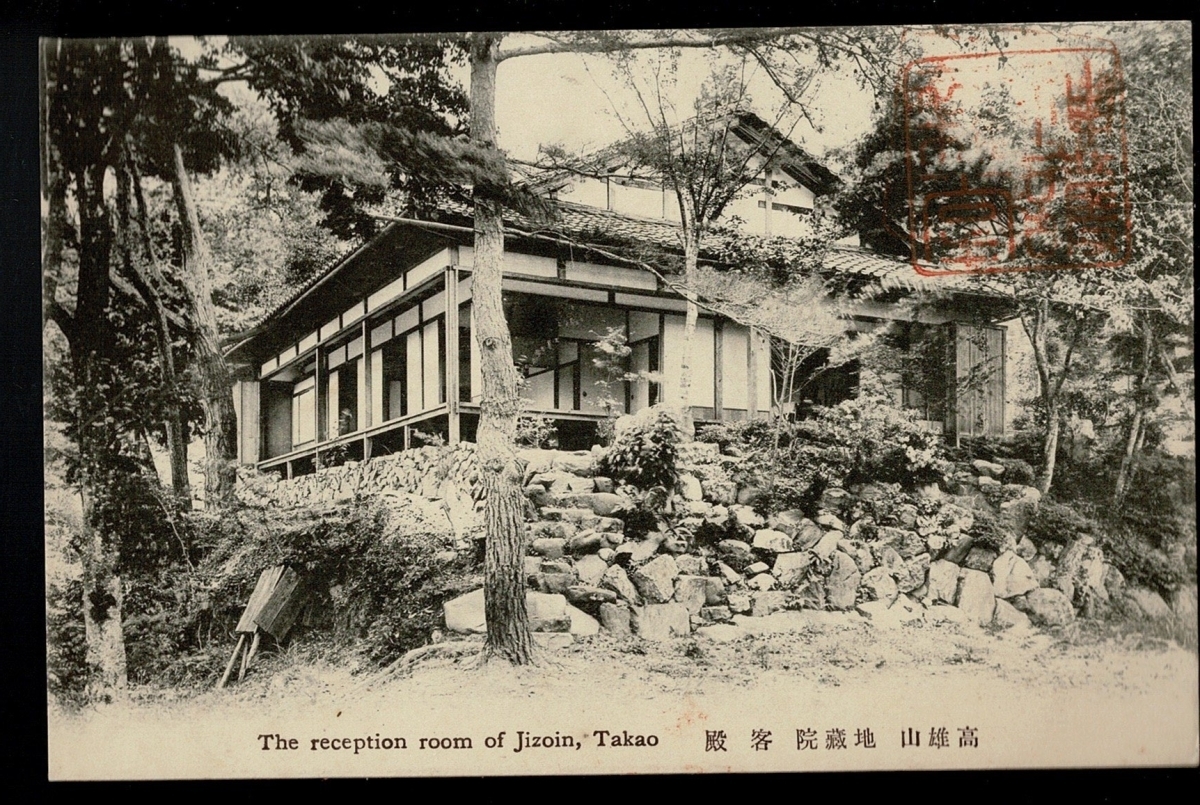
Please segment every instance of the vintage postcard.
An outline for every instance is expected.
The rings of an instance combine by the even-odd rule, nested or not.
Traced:
[[[1191,25],[1180,21],[1044,25],[570,31],[290,37],[186,36],[40,42],[50,780],[621,774],[635,773],[1196,766],[1198,740]]]

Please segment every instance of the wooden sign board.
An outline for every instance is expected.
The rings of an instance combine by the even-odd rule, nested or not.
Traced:
[[[281,566],[276,566],[263,571],[235,630],[240,633],[252,633],[260,628],[280,641],[287,634],[300,612],[303,602],[303,596],[299,590],[300,578],[292,569]]]

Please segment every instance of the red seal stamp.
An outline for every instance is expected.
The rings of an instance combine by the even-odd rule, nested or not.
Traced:
[[[921,58],[909,63],[902,73],[909,235],[914,269],[924,275],[979,273],[1052,268],[1116,268],[1128,261],[1131,248],[1131,205],[1126,175],[1127,148],[1121,63],[1116,47],[1091,40],[1083,45],[951,53]]]

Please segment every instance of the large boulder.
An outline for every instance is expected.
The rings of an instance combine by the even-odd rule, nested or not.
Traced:
[[[762,617],[783,609],[787,603],[787,595],[780,591],[762,591],[752,594],[752,616],[757,617]]]
[[[997,597],[1003,599],[1010,599],[1027,593],[1038,588],[1038,581],[1033,571],[1027,562],[1016,553],[1012,551],[1006,551],[998,556],[991,568],[994,590]]]
[[[783,532],[770,529],[759,529],[755,533],[752,545],[754,549],[778,554],[792,551],[793,541],[791,537]]]
[[[1075,620],[1075,613],[1070,600],[1061,590],[1050,588],[1040,588],[1031,591],[1024,596],[1013,600],[1014,604],[1028,615],[1035,624],[1047,626],[1063,626]]]
[[[927,596],[930,601],[953,604],[957,597],[958,584],[961,571],[960,567],[952,562],[943,559],[932,562],[929,568],[928,577],[928,591]]]
[[[647,640],[664,641],[676,637],[684,637],[690,635],[690,617],[688,611],[679,603],[651,603],[641,607],[633,607],[632,612],[632,626],[634,633]]]
[[[793,550],[800,551],[807,550],[815,546],[821,539],[824,535],[824,530],[812,520],[804,519],[797,528],[793,537]]]
[[[906,529],[886,526],[879,526],[878,531],[877,544],[889,546],[896,550],[902,558],[910,559],[926,551],[925,543],[915,532]]]
[[[900,592],[905,593],[913,592],[925,584],[930,564],[930,555],[925,552],[904,562],[902,566],[894,571],[894,577]]]
[[[632,634],[631,621],[631,611],[629,605],[624,602],[618,602],[614,604],[601,604],[599,609],[600,623],[604,629],[617,636],[626,636]]]
[[[764,518],[750,506],[742,504],[739,504],[730,506],[730,511],[741,526],[750,529],[755,529],[762,528],[765,524]]]
[[[486,633],[486,623],[484,597],[484,592],[482,588],[452,599],[443,604],[443,615],[446,628],[451,631],[462,632]]]
[[[666,555],[661,555],[633,571],[631,580],[638,591],[647,602],[653,604],[661,604],[670,601],[674,593],[674,587],[675,579],[678,575],[678,568],[673,557]]]
[[[810,565],[814,562],[812,555],[807,552],[778,553],[774,563],[773,572],[782,587],[791,587],[804,578]]]
[[[600,623],[590,615],[574,606],[567,604],[567,613],[570,620],[569,633],[577,637],[582,636],[589,636],[597,634],[600,629]]]
[[[1002,598],[997,598],[994,619],[995,625],[1001,628],[1022,631],[1029,629],[1031,625],[1030,618],[1007,601]]]
[[[974,545],[974,539],[970,534],[962,533],[950,541],[945,553],[941,558],[958,565],[962,565],[966,559]]]
[[[623,568],[617,565],[613,565],[606,570],[601,579],[600,587],[614,591],[620,599],[632,605],[636,605],[641,603],[640,595]]]
[[[547,594],[530,591],[526,595],[526,604],[531,632],[565,632],[571,629],[571,619],[568,609],[568,604],[564,595],[556,594]]]
[[[995,597],[991,580],[987,573],[979,570],[965,569],[955,604],[972,622],[982,626],[990,624],[993,620],[995,609]]]
[[[574,569],[581,583],[590,586],[597,586],[608,568],[608,564],[596,554],[590,554],[575,561]]]
[[[674,601],[683,605],[690,615],[694,615],[699,613],[701,609],[707,605],[707,595],[708,579],[702,576],[682,575],[675,578]]]
[[[826,601],[830,608],[840,610],[848,610],[854,607],[861,576],[853,559],[842,551],[838,551],[833,554],[833,567],[826,579]]]
[[[592,607],[597,604],[604,603],[615,603],[618,597],[616,593],[610,590],[594,586],[580,585],[574,585],[567,588],[564,593],[571,605]]]
[[[976,545],[970,550],[963,563],[966,568],[979,571],[989,572],[999,555],[999,552],[991,548]]]
[[[701,501],[703,497],[703,491],[700,480],[696,476],[686,472],[679,477],[678,485],[681,494],[684,499],[688,501]]]
[[[843,532],[835,530],[831,530],[824,535],[811,550],[817,556],[823,561],[828,561],[831,556],[837,548],[839,543],[843,536]]]
[[[861,585],[871,600],[885,601],[889,607],[896,599],[900,592],[890,573],[883,567],[877,567],[862,575]]]
[[[1152,620],[1163,620],[1170,619],[1172,612],[1170,607],[1159,593],[1140,587],[1130,586],[1125,591],[1126,598],[1144,618]]]
[[[798,509],[790,509],[777,512],[769,516],[766,524],[769,528],[784,532],[794,537],[797,531],[802,525],[806,519],[802,511]]]

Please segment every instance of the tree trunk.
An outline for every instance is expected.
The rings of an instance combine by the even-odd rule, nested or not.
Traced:
[[[1042,448],[1043,468],[1038,483],[1039,490],[1044,494],[1049,492],[1054,476],[1061,424],[1057,403],[1047,406],[1047,421]]]
[[[215,313],[212,302],[210,274],[212,259],[200,225],[180,145],[173,145],[173,174],[174,193],[184,234],[183,279],[186,288],[194,330],[192,342],[195,386],[205,417],[205,504],[208,509],[223,508],[232,501],[236,477],[237,438],[236,413],[233,402],[233,379],[219,345]]]
[[[157,269],[145,270],[142,261],[150,268],[154,265],[153,247],[149,237],[144,200],[140,191],[138,175],[132,167],[130,153],[126,149],[124,175],[118,178],[118,204],[122,256],[135,287],[152,314],[155,324],[155,338],[160,360],[160,375],[169,400],[164,404],[164,429],[170,463],[171,485],[177,503],[184,511],[191,508],[191,491],[188,477],[186,433],[181,407],[174,399],[179,387],[167,312],[158,288],[163,285]],[[138,235],[134,232],[131,196],[137,197]]]
[[[684,326],[680,356],[679,392],[678,403],[680,411],[680,425],[685,439],[690,441],[694,436],[694,424],[692,414],[690,391],[692,383],[692,369],[695,335],[698,321],[699,307],[694,300],[694,290],[697,286],[699,247],[700,236],[696,226],[684,226],[683,234],[685,287],[688,291]],[[685,217],[691,213],[690,204],[686,204],[683,213]],[[686,194],[680,194],[682,199],[686,199]]]
[[[536,658],[528,622],[523,571],[525,547],[521,469],[518,465],[515,446],[516,424],[520,409],[518,374],[512,360],[511,340],[502,305],[504,239],[502,207],[489,187],[479,184],[473,190],[474,212],[473,336],[479,348],[482,380],[482,399],[476,442],[487,493],[484,511],[486,530],[485,571],[486,657],[500,657],[516,665],[532,664]],[[470,132],[475,143],[489,149],[496,147],[495,103],[498,37],[477,34],[471,41]]]
[[[1144,435],[1148,403],[1147,396],[1151,363],[1154,358],[1153,347],[1153,334],[1149,320],[1143,322],[1142,366],[1141,371],[1136,380],[1133,398],[1135,408],[1124,452],[1114,487],[1113,506],[1119,506],[1125,497],[1135,457],[1140,448]]]
[[[89,671],[88,690],[89,698],[98,701],[109,701],[122,695],[127,686],[127,661],[123,636],[122,617],[123,590],[121,580],[116,571],[118,559],[117,550],[105,545],[104,536],[91,524],[94,517],[91,494],[85,489],[83,526],[85,534],[86,555],[83,559],[83,604],[87,663]]]

